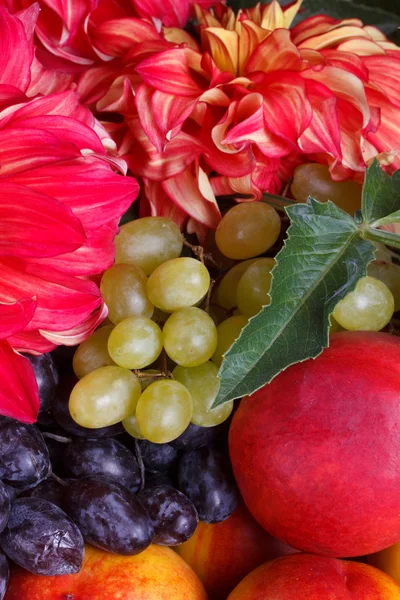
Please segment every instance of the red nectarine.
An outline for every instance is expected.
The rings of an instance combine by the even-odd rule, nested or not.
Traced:
[[[229,596],[227,600],[398,600],[400,596],[400,587],[386,574],[373,567],[360,563],[304,554],[295,554],[266,563],[253,571],[241,582]]]
[[[334,333],[330,346],[318,358],[294,365],[276,377],[273,381],[242,401],[234,416],[230,430],[230,451],[234,472],[243,497],[250,511],[263,527],[273,535],[304,551],[337,557],[360,556],[380,550],[400,540],[400,518],[399,501],[400,477],[400,339],[383,333],[357,332]]]
[[[210,600],[225,600],[234,587],[251,571],[265,561],[297,551],[269,535],[257,522],[241,502],[231,516],[226,520],[220,523],[214,524],[199,523],[195,533],[188,541],[176,548],[179,555],[190,565],[200,578],[206,589]]]
[[[83,567],[79,573],[65,576],[38,576],[16,567],[12,572],[5,600],[207,600],[207,595],[200,581],[190,567],[174,552],[169,548],[153,545],[137,556],[121,556],[102,551],[90,546],[86,547]]]

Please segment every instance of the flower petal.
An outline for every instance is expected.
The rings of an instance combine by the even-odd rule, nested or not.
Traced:
[[[28,39],[27,32],[21,19],[14,15],[11,15],[2,5],[0,8],[0,83],[14,86],[23,92],[27,91],[30,81],[30,66],[33,59],[33,47],[32,38]],[[35,5],[34,10],[36,17],[39,11],[39,6]],[[33,14],[31,10],[29,14]]]
[[[122,56],[131,48],[133,44],[138,43],[152,39],[159,39],[160,35],[152,24],[144,20],[130,17],[125,18],[111,19],[100,24],[94,29],[91,37],[94,45],[100,52],[113,57]]]
[[[163,189],[167,193],[171,200],[197,221],[213,229],[216,228],[221,218],[216,200],[207,176],[200,167],[196,176],[193,172],[192,167],[187,167],[184,171],[172,178],[165,180],[162,184]]]
[[[141,200],[146,200],[149,204],[149,215],[154,216],[160,216],[167,217],[176,222],[181,229],[182,229],[187,221],[188,217],[187,213],[171,200],[162,187],[161,183],[153,181],[147,178],[144,178],[144,196]]]
[[[261,43],[249,59],[245,70],[247,75],[259,70],[264,73],[275,71],[287,70],[294,71],[300,70],[301,60],[299,51],[291,40],[289,31],[284,29],[277,29]]]
[[[5,256],[34,257],[47,257],[54,256],[75,250],[84,244],[86,239],[80,220],[74,215],[69,207],[54,199],[39,193],[29,188],[4,180],[0,185],[1,192],[0,199],[0,255]]]
[[[2,277],[0,284],[0,302],[11,302],[24,297],[37,297],[37,305],[35,313],[26,330],[43,329],[54,331],[66,330],[81,324],[101,303],[101,296],[99,290],[94,282],[77,278],[46,266],[27,262],[20,259],[0,257],[0,266]]]
[[[376,55],[365,57],[363,61],[369,73],[369,82],[378,86],[391,102],[400,108],[400,56],[398,58],[387,56],[383,56]]]
[[[103,301],[99,308],[87,317],[83,322],[68,330],[64,330],[60,332],[56,331],[47,331],[41,330],[41,335],[51,342],[57,345],[75,346],[88,339],[95,330],[104,320],[107,316],[109,310]]]
[[[105,164],[94,158],[89,157],[83,160],[61,165],[48,165],[44,168],[33,170],[13,176],[10,180],[29,187],[43,194],[55,198],[68,206],[81,221],[86,232],[99,227],[117,218],[126,211],[138,195],[139,187],[135,179],[131,177],[124,177],[115,173]]]
[[[202,55],[188,48],[185,49],[175,49],[162,52],[144,60],[136,67],[136,70],[142,78],[144,82],[163,92],[182,96],[195,97],[201,94],[204,90],[198,84],[192,76],[191,69],[194,67],[197,72],[201,73],[200,61]]]
[[[36,306],[36,301],[32,299],[25,299],[9,304],[0,303],[0,339],[8,338],[23,329],[32,319]]]
[[[0,343],[0,414],[9,417],[14,418],[26,423],[32,423],[36,421],[40,405],[37,381],[32,366],[28,360],[15,352],[6,340],[1,340]]]
[[[168,27],[184,27],[189,17],[189,0],[133,0],[133,4],[140,15],[144,17],[148,17],[152,19],[157,19],[164,25]]]
[[[75,145],[62,141],[54,135],[45,131],[34,129],[25,129],[14,128],[7,130],[0,130],[0,162],[1,166],[0,177],[20,173],[37,167],[71,159],[80,156],[80,151]]]
[[[26,352],[31,354],[38,355],[50,352],[58,346],[44,338],[39,332],[40,331],[22,331],[8,338],[8,341],[13,348],[19,352]]]
[[[93,230],[88,230],[86,243],[73,252],[69,252],[52,258],[46,258],[26,261],[46,265],[62,272],[78,276],[89,276],[103,272],[113,265],[115,257],[115,248],[114,239],[118,229],[118,222],[105,224]]]

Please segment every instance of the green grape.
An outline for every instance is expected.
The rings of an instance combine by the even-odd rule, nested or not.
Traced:
[[[217,368],[212,362],[208,361],[200,365],[192,368],[178,366],[173,370],[173,378],[183,384],[189,391],[192,397],[193,403],[193,412],[191,422],[199,426],[210,427],[220,424],[228,418],[232,411],[233,407],[233,401],[227,402],[213,409],[211,407],[218,393],[220,385]]]
[[[153,314],[154,308],[147,295],[147,278],[143,271],[134,265],[119,264],[113,266],[105,272],[102,278],[100,286],[100,290],[109,310],[108,316],[111,322],[116,324],[127,318],[135,316],[142,316],[150,318]]]
[[[179,382],[172,380],[159,380],[149,385],[140,397],[137,405],[136,414],[137,421],[140,431],[146,439],[154,443],[166,443],[175,439],[186,429],[190,422],[192,415],[193,405],[191,395],[188,389]]]
[[[375,254],[375,260],[381,262],[391,263],[392,261],[392,255],[390,251],[383,243],[375,242],[374,243],[376,247]]]
[[[316,163],[308,163],[298,166],[295,171],[291,191],[295,199],[299,202],[306,202],[308,197],[311,196],[321,202],[332,201],[343,210],[352,214],[361,207],[361,185],[349,179],[344,181],[333,181],[330,175],[328,167],[324,165]]]
[[[400,268],[396,263],[374,262],[368,266],[367,271],[368,275],[377,279],[385,284],[391,292],[394,298],[394,312],[400,310]]]
[[[145,438],[141,432],[138,425],[135,412],[133,414],[127,417],[126,419],[122,420],[122,424],[126,432],[133,437],[137,439],[145,439]]]
[[[344,329],[335,319],[331,313],[330,318],[330,327],[329,332],[330,334],[338,332],[345,330]]]
[[[255,315],[260,311],[262,307],[270,303],[269,291],[271,286],[272,280],[271,271],[275,264],[274,258],[260,258],[247,268],[245,272],[240,279],[237,288],[236,300],[239,311],[243,314],[250,317]]]
[[[214,364],[219,368],[221,365],[223,360],[223,356],[239,336],[243,328],[248,323],[248,317],[241,315],[237,315],[227,319],[218,325],[217,329],[218,341],[216,349],[211,359]]]
[[[145,217],[133,221],[123,225],[115,241],[116,245],[116,263],[131,263],[142,269],[146,275],[151,274],[161,263],[180,256],[183,245],[183,239],[179,228],[173,220],[163,217]]]
[[[394,299],[392,293],[386,285],[377,279],[367,276],[358,281],[354,290],[346,295],[344,299],[339,302],[334,309],[333,316],[338,323],[347,330],[354,331],[362,330],[367,331],[379,331],[389,323],[394,311]]]
[[[215,236],[217,246],[222,253],[229,258],[241,260],[246,259],[260,255],[273,246],[279,236],[281,225],[279,216],[275,209],[263,202],[240,203],[232,208],[224,215],[217,228]]]
[[[209,360],[215,351],[217,344],[217,328],[212,318],[204,310],[194,307],[189,307],[178,311],[172,314],[164,325],[163,331],[164,347],[167,354],[176,364],[188,367],[195,367]]]
[[[192,306],[199,302],[207,293],[210,283],[210,276],[208,270],[201,262],[189,257],[180,257],[163,263],[151,274],[148,280],[147,287],[148,296],[151,302],[162,311],[171,312],[187,307]]]
[[[108,339],[114,326],[112,324],[98,329],[86,340],[79,345],[74,354],[73,359],[73,369],[77,377],[81,378],[96,369],[105,366],[116,365],[108,353],[107,345]]]
[[[220,282],[214,297],[217,304],[228,310],[233,309],[236,305],[236,294],[239,281],[246,270],[246,269],[258,259],[253,258],[239,263],[232,267],[224,276]]]
[[[148,366],[156,360],[162,351],[163,343],[161,330],[155,322],[145,317],[132,317],[122,321],[115,327],[110,335],[108,342],[108,350],[110,355],[116,364],[127,369],[141,369]]]
[[[95,429],[115,424],[126,418],[135,411],[137,402],[141,393],[141,388],[137,377],[130,371],[117,366],[106,366],[95,370],[86,375],[74,386],[69,399],[69,408],[72,418],[81,426]]]

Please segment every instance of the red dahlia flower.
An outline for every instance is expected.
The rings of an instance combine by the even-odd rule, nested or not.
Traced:
[[[400,131],[399,109],[400,51],[376,28],[363,25],[357,18],[340,21],[321,15],[305,20],[291,30],[287,29],[301,4],[300,0],[283,9],[274,1],[270,4],[234,14],[230,8],[218,4],[214,12],[197,9],[200,33],[196,39],[183,30],[164,28],[159,31],[150,22],[131,19],[114,26],[102,40],[101,51],[115,59],[89,69],[79,78],[78,89],[84,99],[99,111],[117,112],[124,116],[124,125],[109,125],[133,173],[142,178],[150,212],[154,214],[172,214],[181,225],[190,215],[191,223],[214,228],[220,219],[216,196],[230,195],[239,200],[258,200],[264,192],[279,193],[299,163],[312,161],[328,164],[333,179],[362,179],[366,164],[374,156],[397,148]],[[392,168],[400,167],[400,156],[394,156]]]
[[[0,412],[27,421],[35,421],[38,405],[37,390],[30,364],[14,351],[37,353],[50,351],[59,343],[74,345],[85,339],[105,316],[107,311],[98,288],[92,277],[112,265],[114,253],[113,241],[120,216],[137,197],[138,185],[134,179],[121,177],[115,170],[125,171],[125,162],[107,153],[105,147],[113,148],[114,144],[89,110],[80,105],[78,95],[71,91],[28,99],[26,93],[31,84],[34,70],[32,36],[32,8],[12,17],[3,7],[0,11],[0,38],[3,51],[0,54],[0,274]]]

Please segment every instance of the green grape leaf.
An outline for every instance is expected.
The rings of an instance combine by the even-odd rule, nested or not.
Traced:
[[[362,213],[364,222],[377,226],[377,221],[380,220],[400,211],[400,170],[395,172],[391,177],[380,168],[378,161],[375,158],[371,165],[366,172],[365,180],[362,192]]]
[[[273,270],[273,279],[270,293],[271,303],[249,321],[239,337],[225,355],[219,374],[221,380],[220,391],[215,401],[214,406],[252,393],[268,382],[289,365],[318,356],[328,344],[329,317],[337,302],[354,288],[359,278],[365,275],[368,264],[373,260],[375,247],[372,242],[364,239],[354,220],[331,202],[321,203],[310,197],[306,204],[297,204],[285,209],[291,220],[285,245],[276,257],[277,263]]]

